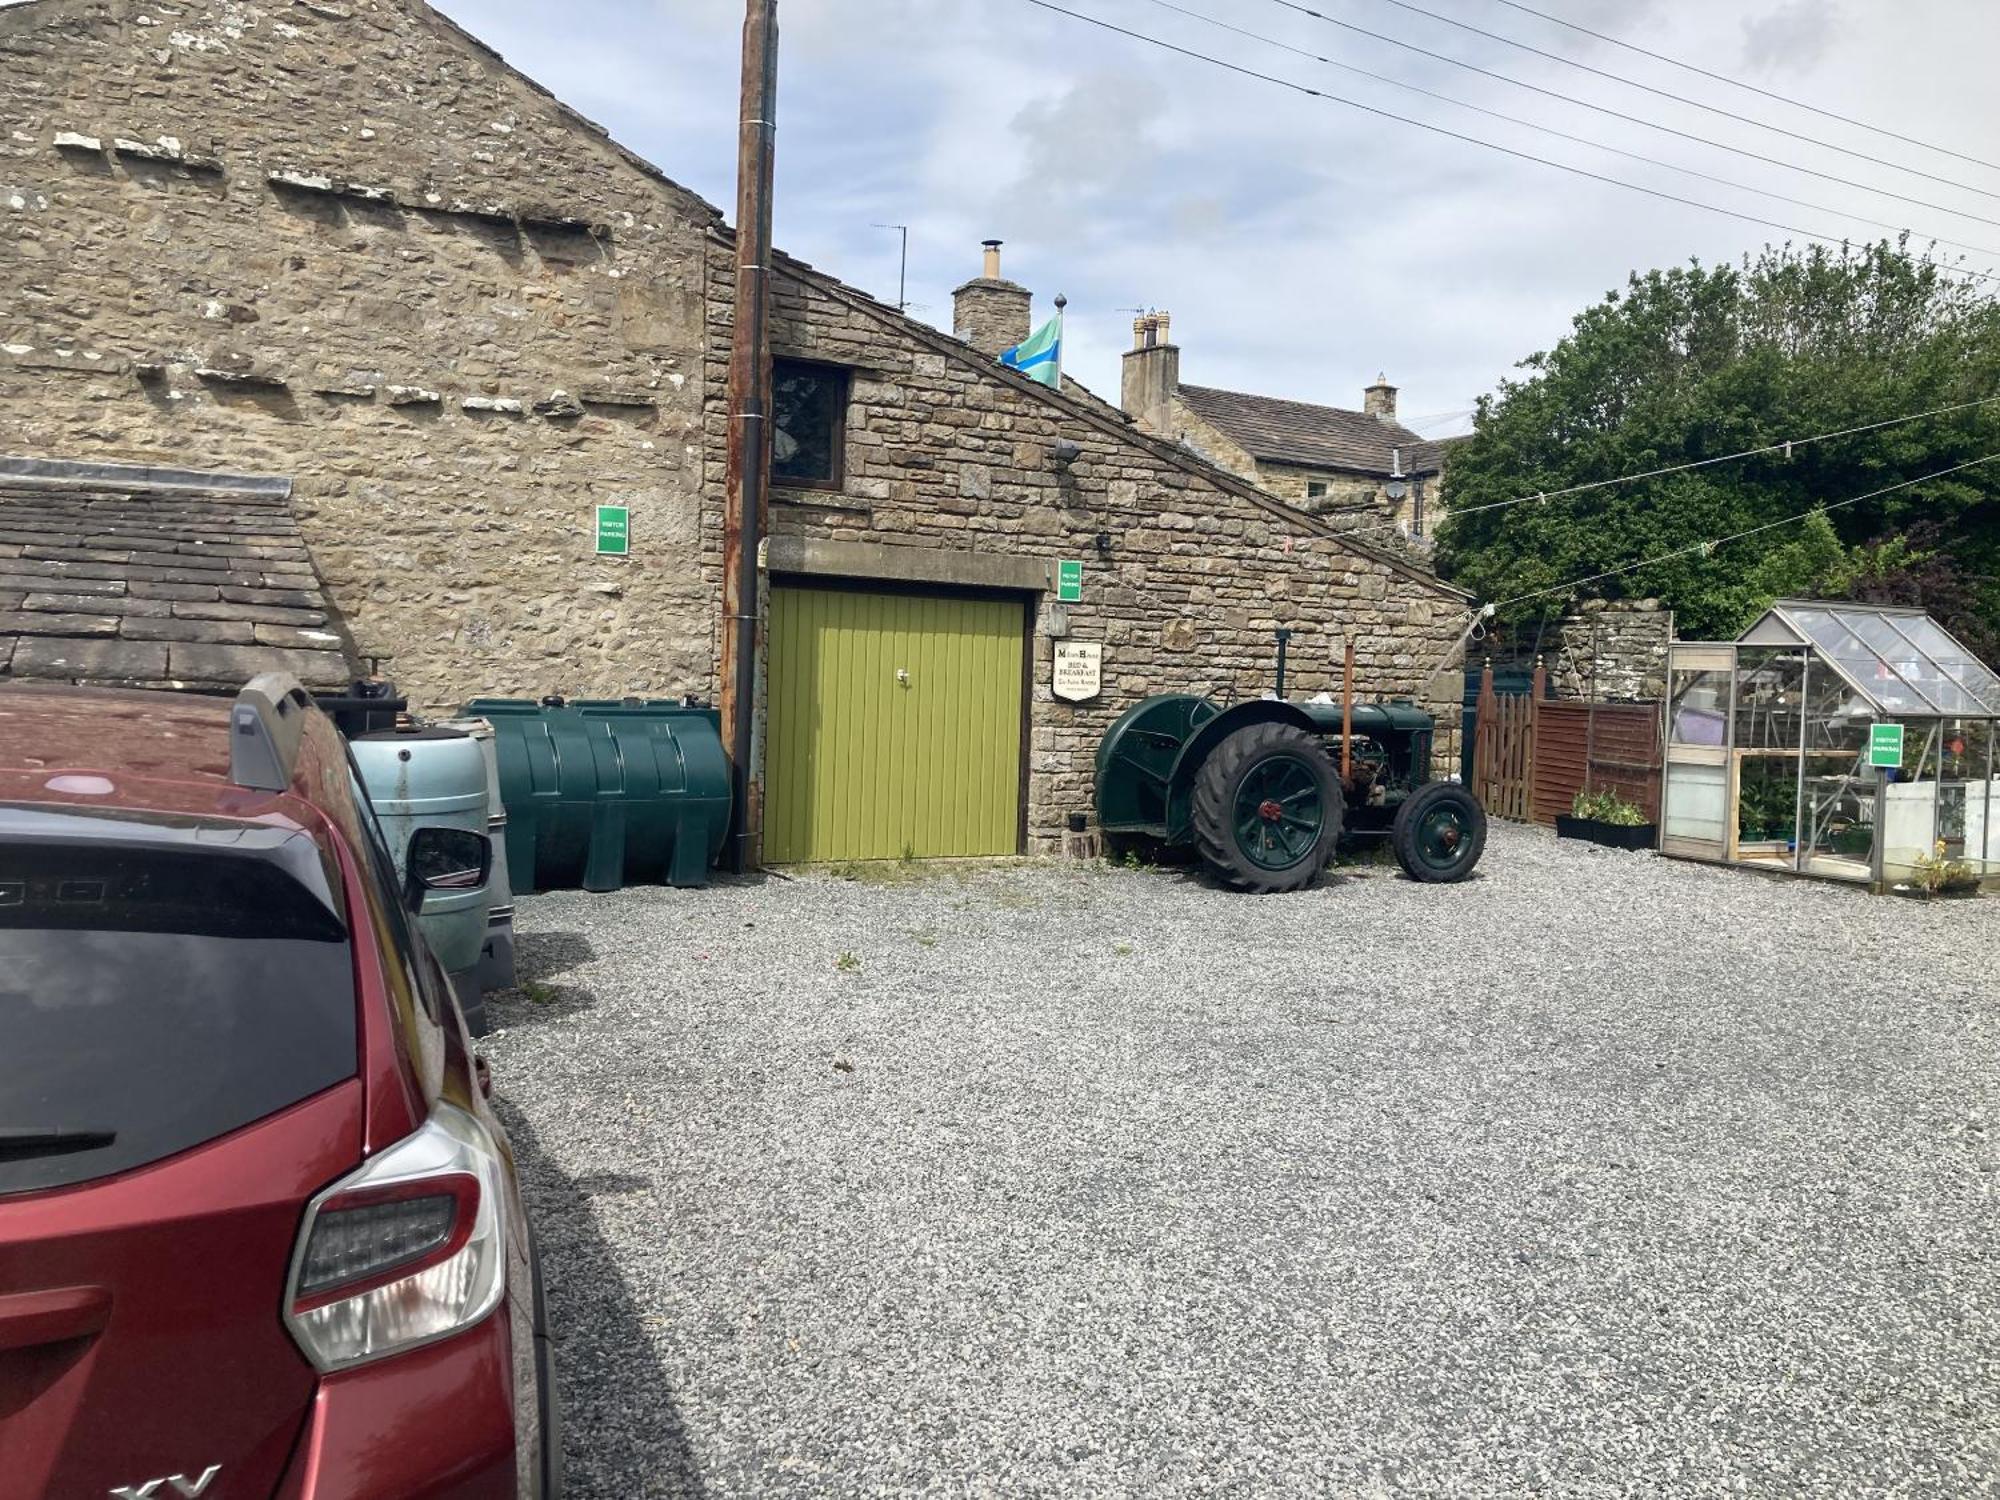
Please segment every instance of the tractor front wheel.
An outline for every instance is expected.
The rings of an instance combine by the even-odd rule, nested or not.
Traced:
[[[1461,784],[1439,781],[1420,788],[1397,809],[1391,828],[1391,843],[1401,867],[1412,880],[1428,883],[1452,883],[1468,878],[1480,858],[1486,838],[1487,818],[1477,798]]]
[[[1248,725],[1225,738],[1206,759],[1194,782],[1192,810],[1197,849],[1219,880],[1236,889],[1261,894],[1298,890],[1311,883],[1330,860],[1340,831],[1344,801],[1339,776],[1316,737],[1296,726],[1278,723]]]

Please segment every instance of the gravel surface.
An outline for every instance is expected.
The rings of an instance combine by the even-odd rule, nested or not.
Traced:
[[[501,998],[488,1044],[544,1244],[574,1495],[1980,1494],[2000,1492],[2000,1289],[1994,1257],[2000,901],[1920,903],[1559,843],[1540,831],[1496,826],[1479,879],[1425,888],[1375,868],[1288,898],[1237,898],[1184,873],[1035,864],[858,881],[822,876],[522,902],[523,992]]]

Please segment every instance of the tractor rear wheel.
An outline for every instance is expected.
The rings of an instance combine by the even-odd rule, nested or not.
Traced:
[[[1411,880],[1427,883],[1452,883],[1470,876],[1482,853],[1487,833],[1487,817],[1476,797],[1464,786],[1450,782],[1436,782],[1422,787],[1398,808],[1391,827],[1391,842],[1398,861]]]
[[[1191,804],[1197,849],[1214,874],[1231,888],[1261,894],[1298,890],[1311,883],[1330,860],[1340,832],[1344,800],[1338,774],[1315,736],[1293,725],[1260,722],[1228,735],[1209,755],[1196,776]]]

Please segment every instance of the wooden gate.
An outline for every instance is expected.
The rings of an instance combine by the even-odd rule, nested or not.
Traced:
[[[1536,713],[1545,692],[1544,668],[1536,666],[1529,695],[1499,695],[1494,689],[1491,665],[1482,674],[1477,710],[1473,790],[1490,815],[1517,821],[1530,821],[1534,775]]]

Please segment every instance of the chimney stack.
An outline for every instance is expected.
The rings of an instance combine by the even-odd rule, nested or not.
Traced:
[[[1171,342],[1170,313],[1148,312],[1134,321],[1134,347],[1123,356],[1121,387],[1121,407],[1142,429],[1159,437],[1174,438],[1173,409],[1179,386],[1179,348]]]
[[[1382,421],[1392,421],[1396,418],[1397,388],[1387,383],[1385,374],[1378,374],[1377,381],[1364,389],[1364,412]]]
[[[954,334],[984,353],[995,356],[1025,340],[1031,331],[1031,295],[1028,289],[1001,277],[1000,254],[1002,240],[984,240],[982,275],[959,286],[954,293]]]

